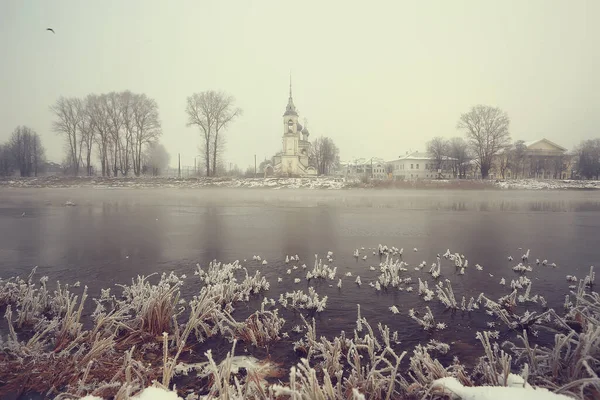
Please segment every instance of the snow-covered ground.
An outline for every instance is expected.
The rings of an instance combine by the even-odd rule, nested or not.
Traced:
[[[514,189],[537,190],[553,190],[576,189],[600,189],[600,181],[572,180],[546,180],[524,179],[519,180],[513,180],[497,181],[496,185],[503,189]]]
[[[229,188],[305,189],[342,189],[365,188],[390,189],[495,189],[547,190],[582,189],[600,189],[600,181],[554,180],[538,180],[532,179],[492,181],[470,180],[430,180],[408,181],[374,181],[367,183],[338,177],[294,178],[201,178],[129,177],[112,178],[94,177],[54,177],[0,179],[0,187],[29,188],[51,188],[74,187],[103,188],[208,188],[212,187]]]
[[[72,177],[46,177],[42,178],[10,179],[0,180],[0,187],[31,188],[89,187],[96,188],[153,188],[157,187],[174,188],[193,188],[216,187],[239,188],[306,189],[344,189],[347,185],[344,179],[328,177],[320,178],[192,178],[132,178]]]

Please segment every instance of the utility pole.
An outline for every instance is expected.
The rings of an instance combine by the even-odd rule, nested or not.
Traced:
[[[180,153],[178,153],[178,178],[181,178],[181,168],[180,157]]]
[[[256,155],[255,153],[254,157],[255,171],[254,176],[256,179],[257,171],[256,159]]]

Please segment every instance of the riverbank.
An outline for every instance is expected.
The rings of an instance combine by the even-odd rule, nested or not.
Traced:
[[[183,189],[206,188],[258,188],[281,189],[327,189],[331,190],[354,189],[445,189],[468,190],[496,190],[507,189],[530,190],[595,190],[600,189],[600,181],[554,180],[537,180],[533,179],[484,181],[480,180],[427,180],[407,181],[375,180],[367,182],[331,177],[305,178],[233,178],[229,177],[215,178],[121,177],[117,178],[95,177],[77,177],[52,176],[35,178],[0,178],[0,187],[21,188],[71,188],[75,187],[94,188],[127,188],[132,189],[155,188],[178,188]]]

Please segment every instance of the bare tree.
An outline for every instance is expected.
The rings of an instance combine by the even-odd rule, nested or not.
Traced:
[[[222,150],[225,143],[225,139],[222,133],[233,120],[242,114],[242,109],[234,106],[235,101],[234,97],[222,92],[218,92],[215,98],[216,102],[214,106],[215,134],[213,142],[213,176],[215,175],[218,156],[222,154]]]
[[[500,174],[502,179],[505,179],[506,171],[513,168],[513,163],[512,159],[513,151],[514,150],[512,146],[508,146],[498,152],[496,156],[498,161],[498,166]]]
[[[222,92],[211,91],[196,93],[187,98],[186,112],[188,116],[187,126],[195,125],[200,129],[203,135],[203,139],[200,147],[202,152],[206,168],[206,176],[215,175],[217,171],[218,163],[218,157],[224,144],[222,132],[234,119],[242,114],[242,109],[234,107],[234,98]]]
[[[309,157],[309,165],[310,165],[316,168],[319,175],[327,175],[333,168],[339,164],[339,150],[331,138],[321,136],[313,141],[310,148]]]
[[[471,158],[469,153],[468,144],[463,138],[459,137],[454,137],[449,140],[448,149],[448,155],[451,159],[453,168],[455,175],[461,178],[465,178],[469,164]]]
[[[106,115],[108,119],[108,124],[110,131],[110,154],[112,155],[111,164],[112,171],[114,176],[118,176],[119,166],[119,161],[121,157],[121,151],[120,147],[121,143],[121,137],[123,122],[121,100],[120,94],[115,92],[109,92],[105,97]]]
[[[14,165],[20,172],[20,176],[24,177],[37,176],[40,166],[44,159],[44,149],[42,145],[38,134],[30,128],[25,126],[18,126],[13,132],[8,144],[8,148],[11,154]]]
[[[468,113],[462,114],[456,127],[465,131],[467,139],[472,149],[481,172],[482,178],[486,179],[492,166],[493,158],[499,151],[510,143],[510,138],[509,127],[510,121],[508,116],[505,112],[498,108],[484,105],[476,105]]]
[[[214,120],[212,106],[215,102],[216,93],[213,90],[208,92],[196,93],[187,98],[186,112],[188,116],[187,126],[195,125],[203,132],[203,139],[200,146],[206,168],[206,176],[210,176],[211,171],[210,166],[211,162],[210,151],[214,133]]]
[[[122,118],[124,132],[122,135],[122,140],[120,143],[120,165],[121,173],[126,176],[129,172],[134,145],[133,140],[135,130],[134,111],[135,103],[140,97],[128,91],[120,93],[121,118]]]
[[[60,97],[50,109],[57,116],[53,124],[53,130],[59,134],[64,135],[70,155],[73,171],[76,176],[79,172],[79,167],[81,160],[81,150],[83,141],[78,128],[81,118],[83,117],[82,112],[83,108],[81,104],[81,100],[77,98],[70,98]]]
[[[447,140],[441,137],[435,137],[428,142],[427,141],[426,150],[428,154],[434,159],[436,171],[442,168],[442,164],[444,160],[448,155],[449,151],[449,144]]]
[[[107,107],[108,102],[105,94],[100,95],[89,95],[87,99],[89,116],[91,119],[91,126],[94,132],[93,138],[94,138],[98,145],[98,153],[101,165],[101,170],[102,176],[110,176],[110,165],[108,161],[109,150],[111,141],[110,128]]]
[[[134,164],[134,172],[137,177],[141,174],[141,164],[143,145],[156,141],[161,134],[161,125],[159,117],[158,106],[155,100],[148,98],[145,94],[137,95],[132,104],[133,108],[132,114],[133,116],[133,151],[132,156]]]
[[[82,117],[80,121],[79,129],[83,144],[83,149],[85,157],[85,163],[86,173],[89,177],[92,173],[91,158],[95,136],[95,132],[94,119],[92,113],[92,109],[94,98],[92,95],[88,95],[82,102]]]

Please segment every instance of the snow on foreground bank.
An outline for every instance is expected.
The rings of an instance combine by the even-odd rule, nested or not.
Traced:
[[[447,377],[435,380],[431,386],[431,390],[434,394],[447,396],[451,399],[472,400],[503,400],[507,399],[516,400],[572,400],[572,398],[567,396],[550,392],[542,388],[535,389],[523,381],[523,378],[514,374],[509,374],[507,387],[479,386],[463,386],[455,377]],[[136,396],[131,398],[131,400],[183,400],[183,398],[178,396],[176,392],[167,390],[159,387],[148,387]],[[352,398],[356,400],[366,399],[366,397],[355,390]],[[105,400],[100,397],[96,396],[85,396],[79,400]]]
[[[513,189],[536,190],[554,190],[577,189],[600,189],[600,181],[570,180],[544,180],[522,179],[520,180],[513,180],[497,181],[495,185],[503,189]]]

